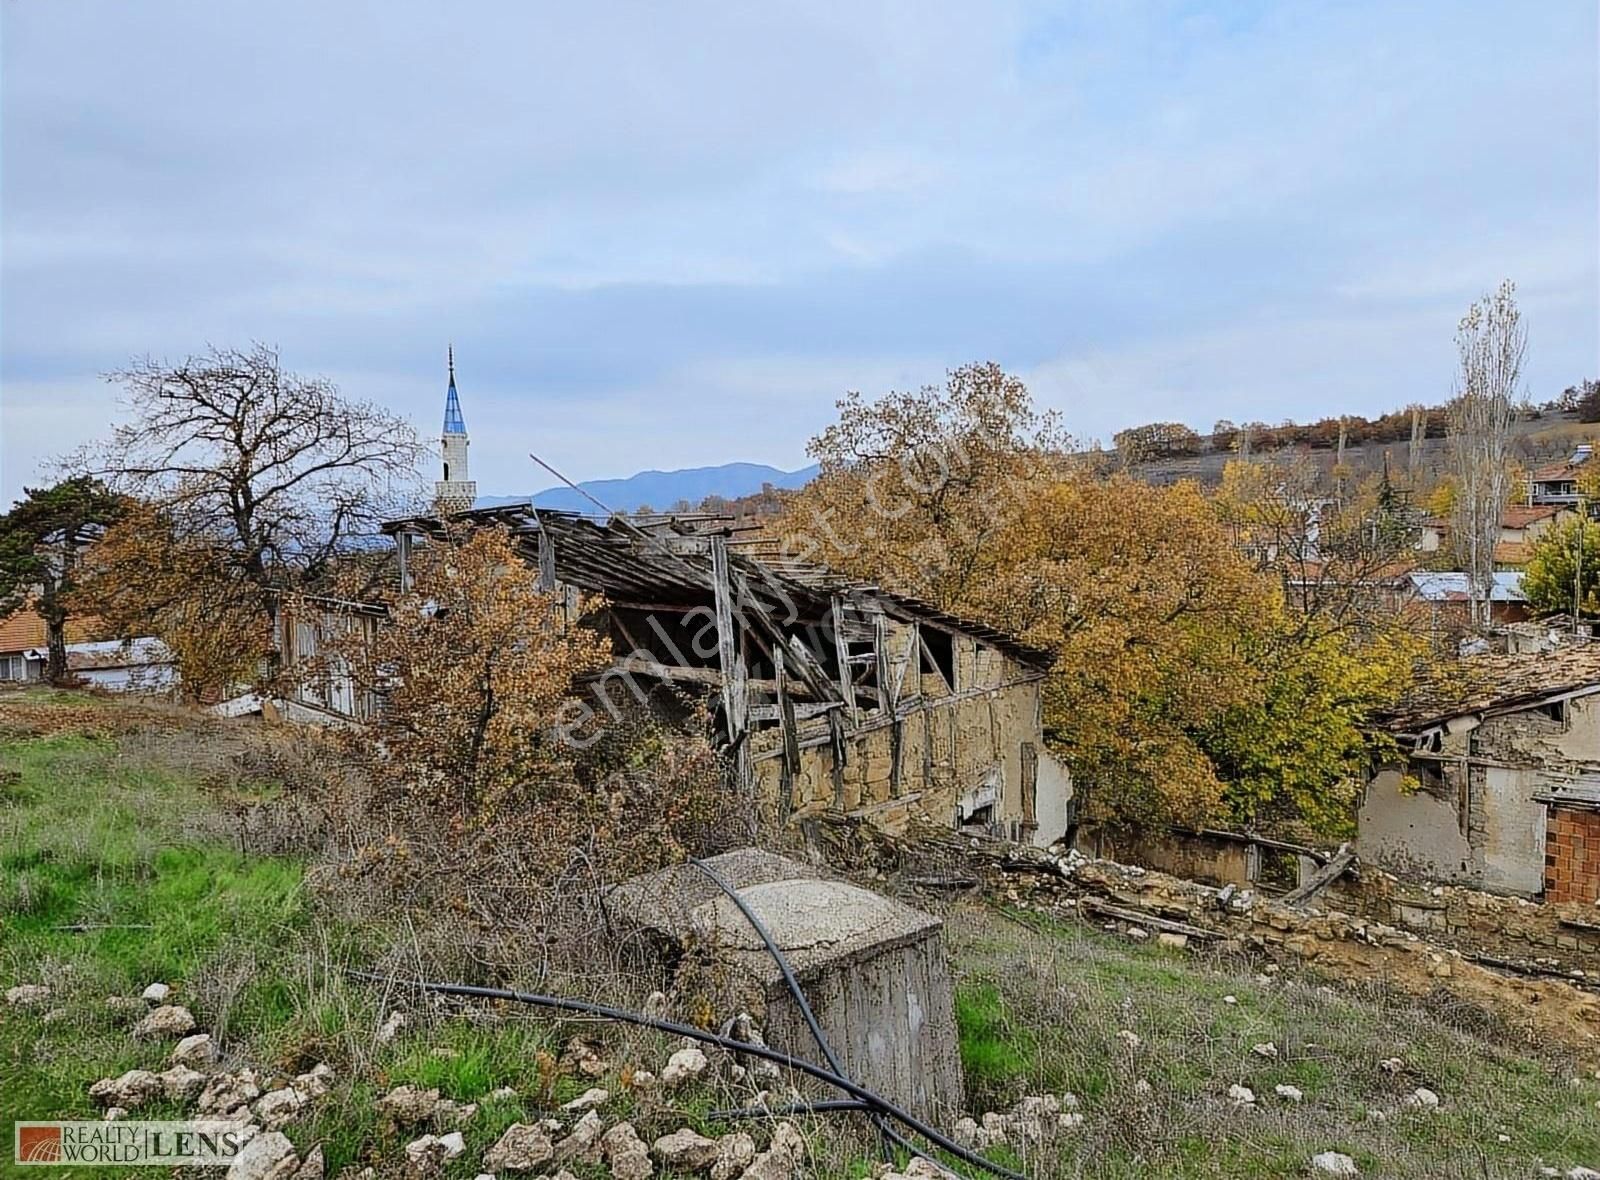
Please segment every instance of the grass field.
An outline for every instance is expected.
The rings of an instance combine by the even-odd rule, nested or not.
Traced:
[[[105,998],[134,995],[159,979],[239,1061],[292,1072],[324,1060],[337,1070],[339,1086],[288,1134],[303,1148],[323,1142],[331,1176],[350,1163],[400,1175],[405,1136],[380,1124],[371,1101],[390,1086],[410,1080],[465,1102],[507,1085],[518,1097],[486,1105],[466,1130],[469,1149],[443,1175],[473,1177],[484,1150],[511,1121],[535,1119],[591,1082],[551,1075],[541,1052],[557,1053],[574,1030],[516,1011],[483,1021],[415,1014],[409,1031],[385,1046],[373,1040],[387,1004],[342,976],[342,965],[361,962],[372,932],[319,919],[302,856],[241,853],[236,797],[224,802],[203,784],[227,733],[167,728],[93,734],[91,725],[7,731],[1,697],[0,798],[0,986],[44,982],[54,993],[46,1009],[0,1011],[0,1113],[5,1117],[5,1174],[22,1174],[10,1162],[11,1119],[98,1116],[86,1094],[91,1081],[136,1067],[162,1069],[169,1046],[135,1042]],[[1313,1153],[1337,1149],[1354,1157],[1367,1177],[1535,1176],[1538,1167],[1600,1162],[1600,1085],[1516,1042],[1485,1012],[1422,1007],[1373,990],[1258,976],[1259,965],[1130,943],[1078,925],[969,905],[950,912],[948,938],[959,980],[958,1012],[972,1113],[1006,1108],[1023,1094],[1070,1091],[1079,1098],[1085,1123],[1024,1167],[1039,1177],[1300,1177]],[[811,1128],[816,1176],[859,1176],[867,1173],[866,1136],[837,1124]],[[694,1093],[637,1116],[646,1136],[695,1124],[725,1095]],[[669,1046],[639,1036],[617,1041],[610,1056],[657,1068]],[[30,698],[36,712],[57,703],[74,715],[122,707],[60,696]],[[1437,1112],[1405,1111],[1402,1099],[1420,1085],[1441,1095]],[[1229,1085],[1248,1085],[1259,1098],[1253,1110],[1232,1105]],[[1276,1097],[1277,1084],[1299,1087],[1303,1102]],[[171,1106],[140,1110],[140,1117],[176,1116]],[[1251,1051],[1265,1041],[1277,1047],[1272,1058]],[[1400,1057],[1398,1073],[1379,1063]]]

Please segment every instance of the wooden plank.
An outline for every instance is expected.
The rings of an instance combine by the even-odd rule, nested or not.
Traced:
[[[838,711],[833,711],[828,714],[829,733],[832,749],[832,776],[835,810],[843,811],[845,804],[845,780],[844,775],[847,759],[847,742],[844,731],[844,719]]]
[[[1203,940],[1224,937],[1221,932],[1167,919],[1139,910],[1129,909],[1109,904],[1092,897],[1084,897],[1079,900],[1080,908],[1099,915],[1152,928],[1159,931],[1182,934],[1188,937]]]
[[[1278,899],[1280,904],[1291,906],[1302,905],[1345,873],[1355,862],[1356,854],[1349,844],[1345,842],[1328,862],[1301,884]]]
[[[858,710],[850,664],[850,657],[842,620],[844,600],[836,594],[831,601],[831,616],[836,658],[839,669],[839,682],[842,699],[848,712],[848,717],[853,726],[858,720]]]
[[[557,583],[555,544],[547,530],[541,527],[537,536],[538,588],[545,593],[552,593],[556,589]]]
[[[780,731],[784,749],[783,772],[782,778],[789,798],[791,810],[797,808],[802,801],[795,799],[793,793],[795,778],[801,767],[796,718],[794,714],[793,703],[788,690],[788,680],[783,650],[780,646],[774,652]]]

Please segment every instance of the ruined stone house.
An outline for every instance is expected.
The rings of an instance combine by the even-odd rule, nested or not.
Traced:
[[[1404,750],[1404,763],[1383,767],[1367,784],[1359,811],[1357,849],[1362,859],[1399,874],[1556,901],[1600,899],[1600,644],[1578,644],[1540,653],[1485,656],[1461,662],[1422,684],[1381,721]]]
[[[1071,817],[1072,788],[1065,768],[1044,748],[1040,690],[1053,656],[997,629],[815,565],[785,559],[758,533],[712,515],[614,516],[603,520],[521,504],[475,510],[452,517],[458,525],[507,527],[548,591],[566,596],[575,619],[580,596],[600,606],[583,617],[611,638],[614,667],[584,687],[580,698],[598,721],[629,707],[674,708],[666,685],[708,700],[716,730],[741,784],[750,789],[767,816],[782,821],[831,811],[899,831],[914,816],[1044,844],[1063,837]],[[284,604],[278,626],[279,655],[288,667],[315,660],[330,630],[381,625],[381,617],[365,605],[301,598]],[[357,699],[347,681],[325,667],[278,706],[292,715],[362,719],[376,703]],[[417,547],[438,539],[440,520],[423,516],[390,522],[402,585]]]

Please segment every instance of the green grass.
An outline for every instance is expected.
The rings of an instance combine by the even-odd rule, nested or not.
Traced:
[[[0,737],[0,986],[45,981],[62,1016],[0,1010],[0,1136],[15,1118],[93,1117],[87,1085],[134,1067],[163,1068],[170,1045],[135,1043],[104,1001],[163,980],[240,1061],[292,1073],[324,1060],[337,1072],[336,1089],[287,1131],[302,1148],[322,1142],[331,1176],[349,1164],[394,1168],[412,1134],[382,1126],[372,1102],[393,1085],[410,1081],[465,1103],[508,1085],[518,1096],[486,1104],[465,1130],[469,1149],[442,1178],[467,1180],[507,1124],[535,1119],[593,1083],[617,1091],[616,1078],[561,1077],[542,1106],[540,1052],[556,1053],[578,1027],[511,1011],[489,1022],[421,1016],[391,1045],[374,1044],[383,999],[342,974],[394,932],[342,926],[319,916],[302,857],[241,854],[232,801],[290,790],[292,784],[235,783],[226,802],[205,789],[208,734]],[[1431,1009],[1368,985],[1328,992],[1312,979],[1257,980],[1258,963],[1129,943],[1068,920],[966,907],[948,915],[947,934],[957,978],[956,1014],[971,1113],[1005,1109],[1024,1094],[1074,1092],[1086,1121],[1047,1153],[994,1153],[1042,1180],[1072,1177],[1303,1177],[1310,1154],[1335,1149],[1354,1156],[1368,1177],[1518,1177],[1600,1161],[1600,1087],[1560,1057],[1531,1051],[1482,1013]],[[866,1176],[869,1138],[851,1122],[809,1126],[818,1177]],[[717,1134],[705,1116],[729,1096],[694,1090],[653,1111],[621,1097],[606,1114],[637,1117],[647,1137],[684,1125]],[[608,1029],[613,1059],[658,1068],[672,1045]],[[1420,1084],[1444,1096],[1437,1115],[1404,1113],[1400,1101]],[[1256,1090],[1259,1109],[1239,1112],[1224,1097],[1233,1082]],[[1273,1097],[1277,1083],[1298,1085],[1306,1100],[1296,1107]],[[1252,1044],[1275,1043],[1277,1058],[1254,1056]],[[1405,1060],[1399,1076],[1378,1067],[1389,1056]],[[81,708],[81,696],[34,697]],[[1137,1050],[1117,1039],[1122,1028],[1139,1036]],[[4,1144],[0,1174],[17,1175]],[[158,1106],[140,1114],[178,1116],[178,1109]]]
[[[1047,1158],[1028,1161],[1039,1176],[1303,1177],[1310,1155],[1334,1149],[1354,1156],[1365,1175],[1428,1178],[1444,1176],[1524,1177],[1543,1165],[1563,1168],[1600,1161],[1599,1085],[1559,1054],[1544,1055],[1500,1032],[1491,1016],[1461,1011],[1434,1012],[1371,984],[1333,991],[1316,979],[1257,978],[1258,966],[1235,957],[1208,958],[1130,942],[1069,922],[1024,915],[1028,928],[984,910],[961,910],[950,920],[950,939],[961,975],[957,1009],[964,1058],[973,1105],[1002,1110],[1023,1094],[1068,1091],[1079,1097],[1086,1123]],[[1432,1114],[1405,1111],[1401,1100],[1420,1085],[1440,1093],[1444,1106]],[[1258,1109],[1238,1111],[1226,1100],[1227,1087],[1235,1082],[1255,1090]],[[1297,1085],[1306,1095],[1299,1105],[1275,1096],[1277,1084]],[[1388,1074],[1378,1063],[1396,1056],[1406,1063],[1401,1074]],[[1267,1041],[1277,1046],[1277,1057],[1258,1057],[1251,1048]],[[1124,1028],[1140,1038],[1136,1050],[1117,1039]]]

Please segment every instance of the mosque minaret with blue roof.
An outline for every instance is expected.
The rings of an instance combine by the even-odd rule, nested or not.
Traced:
[[[476,498],[476,483],[469,478],[468,450],[469,440],[462,413],[454,374],[453,349],[451,345],[448,355],[449,376],[441,441],[442,479],[436,482],[435,503],[440,513],[457,513],[471,509]]]

